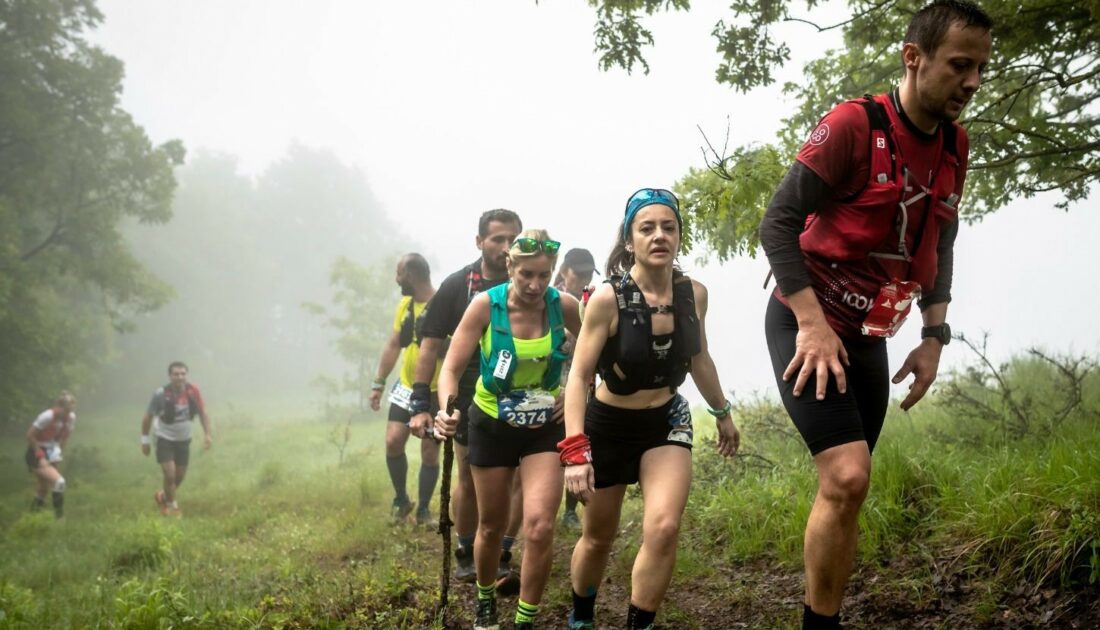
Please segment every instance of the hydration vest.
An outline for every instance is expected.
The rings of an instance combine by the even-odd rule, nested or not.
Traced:
[[[803,252],[821,259],[838,262],[863,260],[869,257],[877,257],[909,263],[909,279],[918,281],[926,292],[933,288],[938,270],[938,247],[941,224],[956,220],[958,197],[955,191],[957,173],[960,163],[957,146],[958,127],[952,122],[942,122],[942,148],[940,158],[928,187],[914,180],[904,156],[900,154],[896,131],[890,123],[885,107],[878,98],[868,95],[852,101],[862,106],[868,117],[870,129],[870,178],[861,191],[848,198],[836,201],[817,213],[809,215],[799,239]],[[925,205],[912,245],[906,239],[910,207],[919,202]],[[921,191],[913,194],[916,187]]]
[[[482,386],[489,392],[498,396],[512,391],[512,380],[518,364],[518,359],[507,310],[507,289],[511,283],[503,283],[487,290],[490,303],[490,346],[488,354],[480,353],[480,375]],[[549,286],[544,296],[551,338],[551,354],[546,358],[547,366],[540,388],[550,392],[559,386],[564,362],[567,356],[563,349],[565,338],[564,320],[559,291]],[[501,355],[506,352],[511,357],[506,373],[502,376],[495,374]]]
[[[642,293],[629,274],[611,277],[607,280],[614,289],[618,311],[617,333],[609,339],[598,365],[600,375],[610,391],[618,395],[628,395],[640,390],[653,388],[652,361],[650,351],[653,341],[651,310]],[[673,273],[673,302],[674,328],[672,336],[671,371],[659,385],[668,385],[673,392],[683,383],[690,370],[692,358],[701,351],[701,336],[691,279],[677,271]]]
[[[175,403],[176,395],[172,393],[171,383],[161,388],[163,397],[162,401],[162,405],[159,416],[161,424],[172,424],[176,422],[175,411]],[[192,419],[199,414],[200,408],[194,386],[189,383],[185,386],[184,391],[187,397],[189,410],[188,411],[188,420]]]
[[[52,417],[51,421],[45,428],[38,431],[36,439],[41,442],[55,441],[60,442],[64,440],[68,435],[70,431],[70,423],[71,413],[60,407],[51,407]]]

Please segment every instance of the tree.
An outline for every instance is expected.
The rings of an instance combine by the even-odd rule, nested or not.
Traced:
[[[964,219],[976,221],[1014,200],[1053,190],[1061,196],[1056,206],[1063,209],[1087,197],[1090,187],[1100,180],[1100,135],[1096,102],[1100,95],[1100,1],[1064,2],[1057,0],[984,0],[981,4],[994,20],[994,58],[979,92],[961,119],[972,140]],[[850,18],[829,25],[797,12],[821,9],[822,0],[733,0],[730,19],[720,20],[712,30],[720,57],[715,80],[742,92],[775,83],[774,71],[790,59],[789,44],[776,36],[774,26],[783,23],[802,23],[809,33],[840,30],[845,47],[828,51],[804,67],[804,80],[782,86],[798,102],[795,112],[784,121],[785,132],[774,145],[740,147],[729,153],[707,144],[707,167],[691,169],[675,188],[684,197],[691,238],[709,244],[722,260],[733,254],[756,251],[756,228],[768,199],[807,133],[821,116],[837,102],[866,93],[885,91],[900,75],[899,42],[911,17],[927,0],[847,0]],[[642,52],[655,41],[642,20],[660,11],[689,10],[689,0],[588,0],[597,11],[596,42],[601,68],[648,69]]]
[[[369,267],[364,267],[345,257],[338,257],[332,264],[330,283],[333,289],[332,307],[328,308],[312,303],[306,303],[302,306],[309,312],[326,318],[326,325],[338,333],[334,342],[338,353],[352,369],[344,379],[344,390],[355,394],[359,413],[365,412],[376,360],[392,329],[392,312],[386,308],[380,308],[380,297],[392,293],[392,271],[382,263]]]
[[[175,180],[173,168],[183,161],[183,146],[174,140],[154,147],[144,132],[119,105],[123,64],[86,40],[83,35],[103,20],[93,0],[11,1],[0,2],[0,347],[4,348],[0,369],[0,418],[22,413],[45,402],[63,386],[72,386],[110,354],[110,330],[127,330],[133,315],[158,308],[172,293],[134,258],[118,227],[126,219],[159,224],[169,220]]]

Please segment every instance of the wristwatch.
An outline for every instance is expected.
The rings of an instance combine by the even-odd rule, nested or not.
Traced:
[[[921,337],[922,339],[930,337],[937,339],[944,345],[950,344],[951,338],[951,329],[948,323],[944,323],[939,325],[922,327],[921,332]]]

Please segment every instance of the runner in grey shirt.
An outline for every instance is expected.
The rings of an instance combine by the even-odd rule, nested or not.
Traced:
[[[209,417],[206,412],[201,394],[196,386],[188,382],[188,367],[181,361],[171,363],[168,370],[171,382],[157,389],[152,398],[142,421],[141,449],[144,455],[149,455],[153,441],[150,436],[150,429],[154,430],[157,461],[163,471],[163,489],[156,492],[154,498],[163,515],[179,515],[179,509],[176,500],[176,491],[184,478],[188,467],[193,418],[200,416],[204,432],[203,448],[208,450],[213,442]]]

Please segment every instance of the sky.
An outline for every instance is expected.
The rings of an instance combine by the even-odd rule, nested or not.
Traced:
[[[646,21],[657,41],[647,54],[651,73],[600,72],[593,48],[594,12],[581,0],[423,0],[418,2],[333,0],[100,0],[106,22],[90,37],[127,66],[122,104],[157,142],[180,138],[191,153],[210,151],[237,155],[242,173],[257,175],[295,143],[330,150],[362,173],[384,208],[432,264],[436,281],[475,258],[476,218],[487,209],[502,207],[519,211],[527,227],[545,227],[566,247],[591,248],[599,263],[606,257],[627,197],[639,187],[670,187],[691,167],[702,167],[702,131],[720,142],[729,127],[729,146],[772,141],[794,104],[774,87],[741,94],[713,80],[719,59],[710,31],[728,11],[728,3],[697,1],[691,13],[657,15]],[[962,227],[956,244],[954,298],[947,318],[955,330],[974,336],[990,332],[989,349],[996,360],[1036,344],[1052,351],[1100,353],[1094,271],[1100,259],[1094,240],[1100,229],[1095,196],[1063,213],[1050,195],[1014,203],[978,225]],[[723,387],[740,395],[776,392],[763,334],[766,262],[761,258],[702,263],[695,251],[681,258],[687,271],[709,287],[708,339]],[[801,64],[838,42],[835,32],[818,35],[807,25],[790,24],[777,29],[792,47],[792,61],[779,73],[779,80],[801,80]],[[919,340],[920,317],[914,315],[890,345],[891,363],[895,370]],[[940,372],[975,361],[960,343],[945,348]]]

